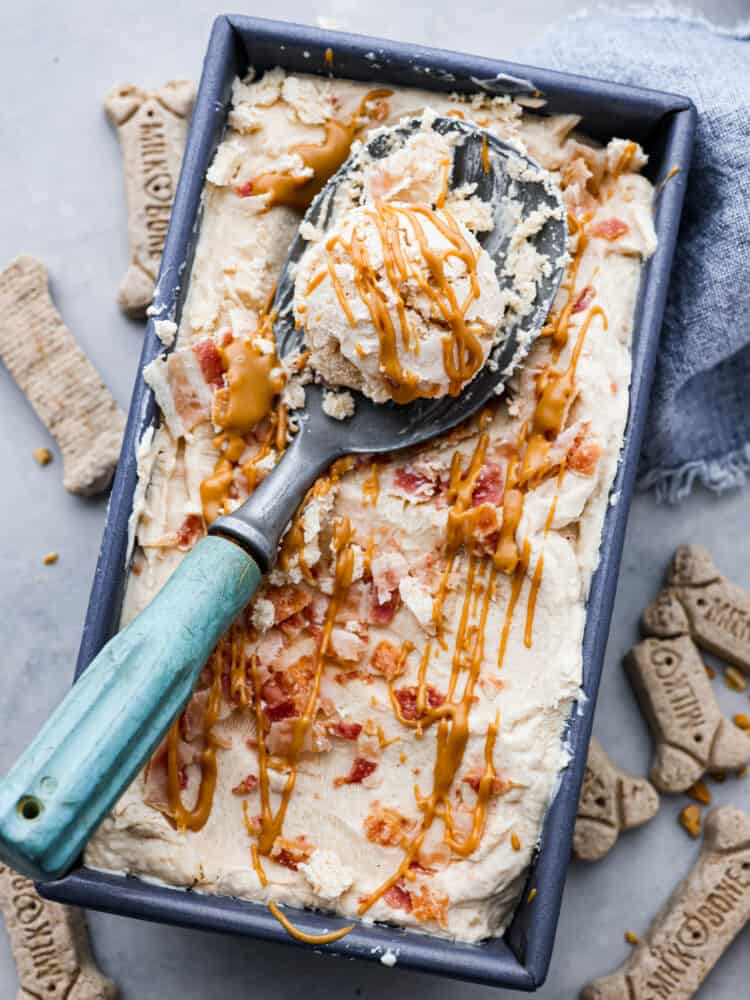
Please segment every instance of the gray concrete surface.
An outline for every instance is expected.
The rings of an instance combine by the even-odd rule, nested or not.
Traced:
[[[101,370],[123,407],[127,405],[142,337],[141,327],[122,318],[114,302],[115,290],[126,265],[125,210],[118,147],[100,106],[109,86],[123,80],[157,83],[177,74],[197,76],[216,2],[183,0],[179,4],[142,0],[105,4],[81,0],[0,4],[0,218],[0,263],[23,251],[39,255],[49,266],[54,297],[72,330]],[[51,442],[9,377],[0,369],[0,466],[3,470],[0,530],[0,641],[3,651],[3,695],[0,699],[0,768],[5,769],[69,685],[107,501],[76,499],[62,491],[59,460],[43,470],[31,459],[31,449]],[[93,944],[104,970],[119,983],[124,1000],[196,1000],[210,996],[280,998],[364,997],[490,998],[492,991],[399,971],[337,961],[298,951],[92,914]],[[618,661],[635,637],[638,612],[657,590],[662,570],[677,543],[688,540],[707,543],[726,572],[750,587],[748,556],[748,490],[718,498],[699,492],[677,509],[660,508],[646,495],[635,500],[630,522],[595,728],[619,763],[641,773],[649,766],[650,740]],[[675,822],[684,799],[669,798],[653,823],[623,839],[609,858],[595,867],[571,866],[549,980],[541,997],[572,1000],[585,980],[610,970],[626,956],[625,928],[641,932],[677,880],[689,869],[697,849]],[[320,17],[343,28],[508,58],[550,19],[577,8],[576,0],[479,0],[470,7],[435,0],[429,7],[388,0],[318,0],[312,4],[279,0],[274,5],[248,7],[248,12],[311,22]],[[720,1000],[748,996],[750,931],[746,929],[709,979],[700,996]],[[702,1],[692,7],[728,24],[749,13],[747,0]],[[16,995],[15,972],[7,940],[0,931],[0,999]],[[750,781],[711,786],[717,801],[750,807]],[[714,685],[726,712],[748,710],[748,697],[727,691],[718,679]],[[44,568],[41,556],[53,548],[61,553],[58,565]]]

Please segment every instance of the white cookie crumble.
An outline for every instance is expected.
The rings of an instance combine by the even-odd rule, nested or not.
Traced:
[[[339,392],[329,391],[325,391],[324,394],[322,407],[324,412],[330,417],[337,420],[344,420],[352,416],[355,411],[355,406],[354,399],[351,393],[345,391]]]
[[[171,347],[174,342],[177,332],[177,324],[170,320],[162,319],[154,321],[154,330],[157,336],[166,348]]]
[[[335,900],[350,888],[354,880],[354,875],[350,868],[343,864],[337,853],[329,849],[318,848],[312,854],[308,862],[299,864],[299,869],[304,875],[313,890],[322,900]]]
[[[263,598],[258,598],[253,604],[251,620],[253,626],[261,635],[274,625],[275,619],[275,611],[273,603],[267,599]]]

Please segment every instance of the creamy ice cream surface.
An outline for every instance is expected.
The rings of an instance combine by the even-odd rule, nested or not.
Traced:
[[[138,450],[139,479],[132,520],[136,546],[127,582],[123,624],[146,605],[215,516],[236,507],[271,470],[288,442],[312,372],[309,357],[277,358],[269,300],[305,208],[350,151],[374,130],[431,107],[440,115],[459,115],[527,151],[560,185],[568,214],[570,261],[543,333],[502,397],[457,431],[408,453],[339,462],[313,487],[284,539],[276,567],[213,654],[184,713],[88,845],[86,863],[203,892],[320,909],[470,941],[502,933],[512,914],[566,755],[562,732],[581,683],[581,647],[587,596],[627,418],[632,323],[642,261],[653,252],[652,187],[638,172],[646,160],[637,144],[618,139],[601,148],[579,134],[575,115],[538,116],[506,98],[453,96],[272,71],[235,83],[228,130],[206,178],[203,222],[174,347],[147,372],[165,418]],[[330,245],[310,232],[310,251],[298,277],[298,301],[308,309],[304,327],[314,353],[331,345],[361,383],[383,391],[379,331],[360,292],[365,253],[370,302],[394,317],[390,381],[431,392],[451,384],[451,350],[464,334],[444,318],[437,341],[429,331],[442,304],[420,284],[425,254],[414,224],[421,226],[427,250],[444,259],[445,285],[466,308],[466,320],[483,358],[498,314],[532,294],[536,263],[520,245],[516,267],[529,284],[516,303],[499,303],[476,240],[489,219],[470,191],[440,198],[441,174],[406,166],[407,154],[369,179],[367,195]],[[403,252],[408,281],[392,283],[381,228]],[[352,400],[341,390],[327,399],[331,413],[345,418]],[[390,208],[373,219],[375,201]]]

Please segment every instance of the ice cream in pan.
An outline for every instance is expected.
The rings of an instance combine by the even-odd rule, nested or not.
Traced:
[[[573,116],[537,117],[506,100],[449,98],[403,90],[369,95],[364,85],[271,73],[236,86],[229,132],[209,172],[204,221],[174,354],[148,371],[165,419],[141,448],[141,484],[134,513],[137,545],[123,613],[125,625],[160,591],[180,562],[186,569],[201,550],[203,526],[255,495],[282,453],[304,461],[299,447],[313,420],[346,452],[358,420],[387,411],[405,444],[423,421],[486,391],[534,329],[537,289],[558,262],[568,269],[541,336],[502,397],[487,391],[481,409],[433,442],[379,456],[346,459],[322,470],[284,535],[278,560],[253,602],[237,592],[231,630],[209,657],[190,702],[89,845],[87,863],[203,890],[386,920],[472,941],[502,931],[511,913],[565,754],[560,735],[579,682],[585,599],[627,411],[628,345],[641,258],[653,251],[649,186],[637,173],[644,159],[633,142],[597,148],[576,134]],[[467,146],[424,126],[427,102],[441,118],[474,121],[537,160],[567,211],[570,239],[567,263],[536,249],[546,219],[514,209],[512,197],[481,198],[483,169],[475,190],[446,176]],[[320,189],[314,173],[341,137],[362,141],[359,171],[303,223],[286,270],[283,257],[299,223],[302,195]],[[404,119],[421,122],[389,150],[371,142],[373,130]],[[172,685],[160,701],[167,723],[181,704]],[[163,632],[186,610],[180,593]],[[268,311],[275,282],[279,287],[277,317]],[[172,634],[160,647],[167,660],[176,643]],[[500,155],[492,141],[477,159]],[[373,403],[383,393],[404,403]],[[367,452],[378,450],[373,423]],[[483,253],[496,263],[494,284]]]

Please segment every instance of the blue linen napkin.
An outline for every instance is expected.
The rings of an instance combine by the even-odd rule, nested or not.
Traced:
[[[522,62],[688,95],[696,103],[699,119],[682,223],[675,259],[639,473],[639,487],[655,488],[658,499],[674,502],[686,497],[697,479],[716,492],[741,485],[750,471],[750,22],[730,31],[672,12],[640,11],[621,14],[609,9],[582,13],[555,26],[517,56]]]

